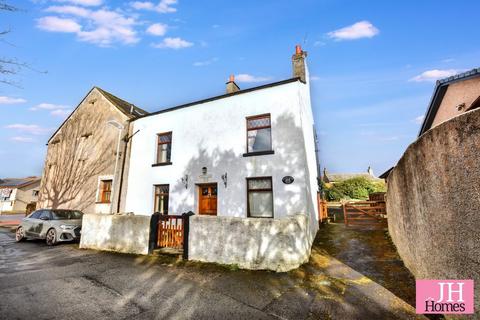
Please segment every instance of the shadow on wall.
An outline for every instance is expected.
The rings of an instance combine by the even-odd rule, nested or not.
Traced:
[[[211,173],[210,168],[215,168],[215,172],[222,172],[217,175],[211,177],[210,182],[218,182],[218,195],[219,207],[228,208],[226,212],[218,212],[219,215],[233,215],[239,217],[246,217],[246,177],[270,176],[275,173],[279,176],[291,175],[295,177],[295,182],[290,185],[285,185],[281,181],[273,181],[273,189],[276,213],[275,211],[274,216],[301,213],[308,213],[306,209],[315,205],[306,193],[308,182],[306,174],[306,158],[302,130],[295,123],[293,114],[281,114],[278,118],[272,120],[272,129],[274,156],[244,157],[240,154],[234,152],[233,148],[228,149],[226,147],[209,150],[202,141],[198,146],[198,155],[190,159],[181,177],[189,175],[189,184],[187,190],[179,177],[176,184],[169,190],[171,194],[181,195],[178,201],[170,203],[172,215],[190,211],[197,212],[196,203],[195,185],[197,183],[204,183],[199,178],[202,174],[202,167],[207,167]],[[221,174],[228,173],[228,183],[226,188],[223,184]],[[227,191],[229,197],[222,197]]]
[[[115,156],[115,150],[112,143],[113,139],[106,131],[105,119],[94,112],[85,112],[78,112],[64,124],[59,132],[48,145],[47,155],[39,198],[39,208],[70,208],[94,212],[94,207],[96,196],[98,176],[105,173],[110,167]]]
[[[84,214],[82,221],[82,234],[80,242],[80,248],[119,252],[126,253],[141,254],[145,255],[149,253],[150,220],[150,216],[91,214]]]
[[[388,178],[387,206],[389,231],[401,257],[417,279],[474,279],[476,283],[480,282],[480,216],[478,212],[480,204],[480,110],[472,110],[441,124],[424,133],[417,141],[410,145]],[[480,310],[480,286],[476,285],[475,306],[478,317]]]
[[[212,172],[227,172],[228,176],[227,188],[223,185],[220,175],[211,177],[210,182],[218,182],[219,217],[191,217],[189,252],[191,259],[228,264],[236,264],[244,268],[286,271],[297,267],[308,260],[312,243],[318,228],[314,203],[308,193],[310,189],[304,139],[302,129],[294,123],[294,114],[288,113],[272,119],[272,129],[274,156],[266,156],[245,158],[231,149],[222,150],[218,147],[209,151],[202,142],[198,147],[198,155],[190,159],[182,176],[189,175],[188,190],[180,180],[170,189],[171,194],[181,195],[178,200],[172,199],[170,204],[171,214],[178,214],[192,210],[197,211],[197,191],[195,187],[196,180],[201,174],[202,167],[215,168]],[[274,219],[247,218],[246,177],[272,176],[273,173]],[[295,176],[294,184],[284,185],[280,178],[287,175]]]
[[[283,272],[294,269],[308,261],[312,242],[309,236],[309,218],[302,214],[279,219],[262,219],[248,218],[195,216],[191,218],[189,240],[189,259],[224,264],[233,264],[245,269],[265,269]]]

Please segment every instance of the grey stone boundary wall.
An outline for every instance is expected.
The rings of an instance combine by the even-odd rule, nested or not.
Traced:
[[[190,217],[189,250],[189,260],[193,260],[233,265],[246,269],[263,269],[284,272],[297,268],[309,259],[313,237],[308,217],[302,213],[289,217],[277,219],[243,218],[216,216],[201,216],[195,215]]]
[[[475,279],[475,304],[476,318],[480,318],[480,109],[467,112],[435,127],[425,133],[409,146],[388,178],[387,205],[389,232],[403,261],[417,279]]]
[[[124,253],[141,254],[145,255],[149,254],[149,247],[150,225],[151,216],[133,215],[118,215],[96,214],[84,214],[82,222],[82,233],[80,243],[80,248],[120,252]]]

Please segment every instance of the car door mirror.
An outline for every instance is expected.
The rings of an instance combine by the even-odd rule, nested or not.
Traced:
[[[45,216],[41,216],[40,219],[41,220],[45,220],[43,221],[47,220],[51,220],[49,218]]]

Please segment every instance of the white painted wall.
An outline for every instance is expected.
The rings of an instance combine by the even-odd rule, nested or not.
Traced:
[[[148,255],[149,251],[150,223],[150,217],[144,216],[110,215],[102,214],[84,214],[82,220],[82,235],[80,241],[80,248],[85,249],[90,249],[128,253]]]
[[[153,214],[154,184],[170,184],[169,214],[179,214],[189,211],[198,212],[198,196],[197,183],[214,182],[218,183],[218,216],[247,217],[246,177],[273,176],[274,218],[280,218],[300,213],[310,215],[313,221],[312,228],[318,229],[318,215],[316,203],[316,181],[315,148],[313,140],[313,118],[311,110],[308,85],[297,81],[259,90],[245,93],[139,119],[133,122],[133,132],[140,130],[132,139],[131,153],[125,211],[143,215]],[[246,151],[246,117],[270,112],[272,124],[272,144],[275,154],[249,157],[242,156]],[[172,165],[167,166],[151,167],[155,163],[157,134],[172,131]],[[288,175],[293,176],[295,180],[290,186],[283,183],[282,178]],[[207,167],[209,177],[207,181],[201,177],[201,167]],[[228,173],[228,186],[224,186],[220,176],[224,173]],[[181,178],[188,174],[188,188],[182,184]]]
[[[189,247],[188,254],[189,260],[193,260],[226,264],[233,264],[246,269],[265,269],[280,272],[285,272],[297,268],[302,264],[308,261],[311,250],[311,243],[309,235],[309,218],[305,215],[299,214],[280,219],[239,218],[203,216],[195,215],[190,218]]]

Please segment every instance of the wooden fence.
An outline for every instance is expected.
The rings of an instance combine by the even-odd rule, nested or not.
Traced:
[[[387,221],[386,216],[386,206],[385,201],[362,201],[358,202],[348,202],[343,204],[344,221],[347,226],[352,225],[375,226],[385,226]]]
[[[184,237],[184,216],[178,215],[165,215],[159,217],[158,226],[157,243],[157,247],[164,248],[183,249]]]
[[[327,201],[321,199],[320,195],[318,192],[317,195],[318,208],[319,216],[319,222],[321,223],[328,220],[328,214]]]

